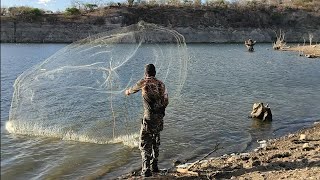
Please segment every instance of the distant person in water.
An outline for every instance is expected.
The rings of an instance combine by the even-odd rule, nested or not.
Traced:
[[[253,45],[254,46],[256,42],[257,41],[253,41],[252,39],[247,40],[249,41],[245,41],[245,44],[248,49],[248,51],[254,51]]]
[[[124,94],[129,95],[135,93],[141,90],[142,92],[143,103],[144,111],[144,115],[141,123],[140,138],[140,143],[139,147],[141,151],[142,161],[142,170],[141,175],[145,177],[152,176],[152,172],[159,172],[158,163],[159,150],[160,140],[160,133],[163,129],[163,119],[165,115],[165,109],[168,104],[168,96],[166,88],[164,83],[159,80],[155,78],[156,72],[155,66],[152,64],[147,64],[145,67],[145,74],[144,78],[139,81],[132,87],[126,90]]]

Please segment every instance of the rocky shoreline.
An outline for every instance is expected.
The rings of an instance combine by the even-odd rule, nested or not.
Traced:
[[[319,58],[320,56],[320,45],[306,45],[304,46],[300,46],[290,47],[287,49],[285,50],[290,51],[300,52],[299,53],[300,56],[305,56],[309,58]]]
[[[260,146],[251,152],[238,154],[222,155],[224,156],[206,159],[193,163],[178,165],[171,169],[154,175],[154,176],[146,179],[240,179],[238,180],[250,179],[254,180],[259,179],[267,180],[280,179],[320,179],[320,122],[316,122],[313,127],[304,129],[292,134],[287,135],[276,139],[259,141]],[[141,179],[138,172],[134,172],[120,177],[117,179]]]

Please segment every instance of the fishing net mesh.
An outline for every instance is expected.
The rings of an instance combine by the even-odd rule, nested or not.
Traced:
[[[154,63],[157,70],[157,78],[165,83],[171,100],[178,99],[186,79],[188,58],[187,48],[183,36],[175,31],[159,26],[143,22],[133,25],[95,35],[68,45],[41,63],[26,71],[17,78],[14,85],[14,93],[11,106],[9,120],[6,125],[6,129],[11,133],[61,138],[62,139],[103,144],[121,142],[135,147],[143,111],[140,95],[125,96],[124,91],[142,78],[145,64]]]

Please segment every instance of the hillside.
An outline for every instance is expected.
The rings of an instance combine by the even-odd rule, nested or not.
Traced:
[[[173,29],[184,35],[187,43],[214,42],[242,42],[249,38],[255,39],[259,42],[273,42],[276,38],[275,32],[281,29],[286,33],[286,42],[301,42],[308,39],[309,33],[313,34],[313,42],[319,42],[320,38],[320,12],[307,10],[272,6],[242,7],[183,7],[161,6],[143,6],[123,7],[109,6],[101,10],[80,15],[68,16],[61,14],[46,14],[35,18],[33,17],[18,16],[12,17],[1,16],[1,42],[65,42],[70,43],[82,39],[91,35],[134,24],[142,20],[146,22],[153,23]]]

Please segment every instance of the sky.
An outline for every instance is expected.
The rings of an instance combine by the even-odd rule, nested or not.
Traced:
[[[1,7],[23,6],[27,6],[44,9],[46,10],[57,11],[62,11],[66,9],[67,7],[71,7],[72,1],[77,1],[75,0],[1,0]],[[98,4],[99,2],[103,3],[114,2],[124,2],[127,0],[78,0],[85,3],[91,3]]]
[[[1,7],[23,6],[27,6],[31,7],[38,8],[46,10],[50,10],[54,12],[59,11],[63,11],[67,8],[72,6],[72,2],[78,1],[84,3],[102,4],[113,2],[117,3],[118,2],[122,3],[123,2],[127,2],[127,0],[0,0],[1,2]],[[202,0],[203,3],[206,0]],[[234,1],[232,0],[226,0],[229,1]]]

